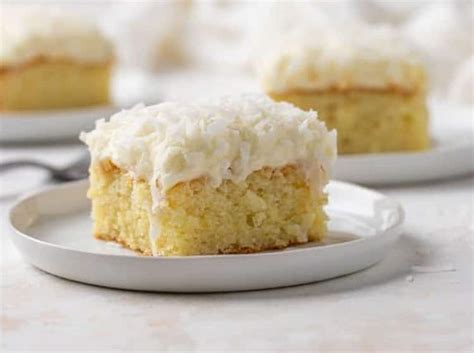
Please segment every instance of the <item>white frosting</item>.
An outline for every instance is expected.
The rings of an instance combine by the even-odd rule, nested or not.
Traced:
[[[100,33],[94,24],[79,17],[53,8],[43,7],[21,7],[14,6],[2,8],[0,19],[0,65],[9,66],[24,63],[40,57],[59,59],[72,59],[80,62],[89,63],[105,62],[111,60],[113,55],[111,44]]]
[[[327,26],[320,26],[316,28],[302,28],[288,33],[278,40],[277,44],[265,51],[257,63],[257,70],[264,88],[269,92],[284,92],[295,90],[356,89],[382,89],[394,87],[409,90],[417,89],[424,86],[424,74],[423,69],[414,51],[401,36],[389,27],[367,27],[360,25],[347,28],[331,28]]]
[[[299,109],[288,103],[277,103],[262,95],[243,95],[235,97],[225,97],[215,101],[191,104],[169,102],[146,107],[139,105],[129,110],[124,110],[112,116],[109,121],[101,120],[97,122],[95,130],[81,134],[81,139],[89,146],[93,161],[110,160],[119,167],[131,172],[134,176],[146,178],[153,189],[158,181],[160,189],[155,191],[163,193],[178,183],[206,176],[215,188],[227,179],[237,182],[245,180],[249,174],[264,167],[279,167],[296,163],[303,165],[310,172],[315,168],[322,167],[328,175],[336,155],[336,136],[334,131],[328,132],[325,124],[317,119],[317,112],[307,112]]]

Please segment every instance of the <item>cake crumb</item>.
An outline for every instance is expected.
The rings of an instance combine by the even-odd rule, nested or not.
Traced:
[[[122,244],[112,241],[107,241],[105,242],[107,246],[109,246],[119,248],[123,248]]]

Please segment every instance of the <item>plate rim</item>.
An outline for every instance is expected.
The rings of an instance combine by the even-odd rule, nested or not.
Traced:
[[[215,261],[219,259],[227,259],[246,258],[293,255],[296,253],[307,252],[330,249],[337,247],[344,247],[351,246],[370,241],[384,237],[388,237],[394,232],[400,229],[405,219],[405,212],[401,204],[397,201],[377,191],[352,183],[335,180],[330,180],[334,184],[354,188],[359,191],[366,192],[378,197],[389,200],[398,217],[391,222],[387,228],[373,236],[360,238],[346,242],[325,245],[319,246],[305,247],[292,246],[281,249],[245,254],[190,255],[188,256],[140,256],[140,254],[117,254],[97,253],[65,246],[48,242],[29,235],[18,229],[14,222],[14,218],[20,207],[26,202],[38,196],[52,191],[74,187],[78,188],[88,183],[88,178],[76,181],[68,182],[60,184],[44,186],[25,194],[16,201],[10,208],[8,212],[8,220],[9,226],[12,231],[10,237],[20,237],[27,241],[35,243],[39,246],[47,247],[62,251],[89,256],[126,259],[125,262],[134,259],[139,259],[149,261],[185,261],[208,260]],[[307,245],[307,242],[300,245]]]
[[[470,141],[469,143],[463,143],[448,145],[443,145],[440,147],[432,147],[426,150],[420,151],[389,152],[379,153],[362,153],[352,154],[338,155],[336,163],[340,160],[344,161],[351,161],[364,159],[364,162],[372,160],[381,158],[385,159],[398,158],[402,158],[406,159],[411,158],[418,158],[433,155],[438,153],[442,153],[463,150],[470,150],[474,152],[474,142]]]
[[[32,111],[6,112],[0,112],[0,144],[9,145],[21,145],[40,144],[49,145],[52,143],[60,141],[76,141],[81,131],[90,130],[94,128],[96,121],[108,118],[124,108],[112,102],[108,105],[101,105],[89,107],[80,107],[68,109],[59,109]]]

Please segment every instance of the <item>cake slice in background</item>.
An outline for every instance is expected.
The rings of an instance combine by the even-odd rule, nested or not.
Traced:
[[[387,27],[367,27],[360,25],[353,28],[327,28],[320,26],[318,30],[300,29],[283,36],[272,49],[265,51],[258,62],[258,71],[261,83],[266,93],[276,100],[290,102],[305,110],[313,109],[317,111],[320,118],[330,127],[338,130],[338,150],[340,154],[423,150],[429,148],[428,115],[426,104],[426,78],[424,69],[413,50],[404,42],[403,38]]]
[[[34,110],[89,106],[109,103],[109,84],[113,53],[111,44],[104,38],[93,24],[82,18],[46,6],[41,7],[2,6],[0,26],[0,110],[6,111],[27,110]]]
[[[326,218],[323,208],[327,200],[324,192],[336,154],[336,132],[329,132],[314,112],[306,112],[286,103],[277,103],[262,95],[242,95],[198,104],[166,103],[148,107],[140,106],[115,114],[109,121],[99,121],[95,130],[80,136],[91,151],[90,189],[88,194],[92,201],[92,213],[95,237],[116,242],[147,255],[191,255],[233,253],[246,253],[280,248],[321,239],[326,235]]]

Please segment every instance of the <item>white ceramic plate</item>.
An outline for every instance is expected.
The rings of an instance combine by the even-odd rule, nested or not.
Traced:
[[[81,131],[92,129],[96,120],[103,118],[107,118],[120,108],[112,106],[97,106],[97,107],[60,110],[52,110],[32,112],[9,112],[0,114],[0,142],[37,142],[57,140],[63,140],[72,138],[76,139]]]
[[[144,257],[110,243],[94,239],[91,234],[90,207],[86,197],[87,181],[81,181],[54,187],[31,195],[21,200],[12,208],[10,219],[13,230],[12,238],[18,249],[31,264],[49,273],[72,280],[102,286],[135,290],[156,291],[194,292],[233,291],[270,288],[307,283],[332,278],[365,269],[383,259],[398,237],[403,217],[402,209],[397,203],[378,193],[354,185],[333,181],[328,188],[330,200],[328,207],[330,235],[325,243],[313,243],[281,250],[253,254],[177,257]]]
[[[431,131],[433,147],[425,152],[409,153],[398,153],[368,154],[339,156],[335,165],[334,178],[357,183],[374,185],[395,184],[441,179],[464,175],[474,172],[474,118],[471,108],[445,104],[435,101],[430,104],[430,114]]]

